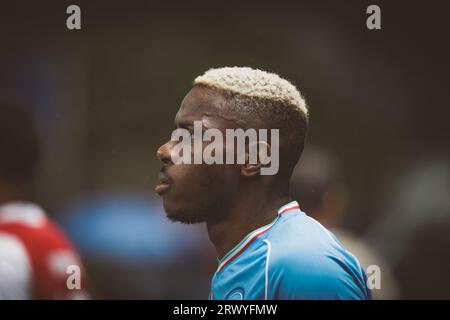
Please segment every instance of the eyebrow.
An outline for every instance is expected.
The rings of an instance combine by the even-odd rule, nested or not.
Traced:
[[[186,120],[182,120],[177,123],[176,119],[174,123],[175,128],[179,128],[186,129],[190,131],[193,131],[194,129],[194,121]],[[202,132],[210,128],[204,124],[204,122],[200,120],[195,120],[197,121],[201,121],[202,123]]]
[[[174,123],[174,127],[177,128],[192,129],[194,128],[193,124],[193,121],[189,121],[185,120],[179,121],[175,120]]]

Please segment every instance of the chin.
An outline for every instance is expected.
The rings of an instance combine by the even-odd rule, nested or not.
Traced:
[[[206,221],[206,220],[198,216],[185,214],[171,214],[167,213],[167,218],[174,222],[178,222],[184,224],[191,224],[202,223]]]
[[[167,218],[175,222],[179,222],[185,224],[191,224],[207,222],[205,216],[201,214],[199,210],[193,210],[185,206],[173,205],[164,200],[164,207],[166,214]]]

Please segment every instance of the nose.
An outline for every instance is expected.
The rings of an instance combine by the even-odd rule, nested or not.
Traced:
[[[168,142],[167,142],[158,148],[157,153],[157,157],[162,163],[166,164],[170,164],[172,163],[170,155],[170,148],[171,144],[169,140]]]

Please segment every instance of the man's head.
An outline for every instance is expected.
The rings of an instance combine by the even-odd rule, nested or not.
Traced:
[[[220,215],[240,197],[250,189],[271,192],[287,192],[291,173],[303,150],[308,118],[308,112],[304,100],[297,89],[289,82],[274,74],[249,68],[228,68],[212,69],[195,79],[193,87],[185,97],[175,118],[175,127],[193,130],[194,121],[201,121],[203,129],[219,129],[225,137],[225,129],[279,129],[279,155],[280,169],[275,176],[260,176],[261,163],[253,164],[246,160],[244,164],[173,164],[172,153],[178,141],[169,141],[158,149],[158,156],[164,164],[157,190],[163,197],[165,208],[169,218],[184,222],[199,222],[220,219]],[[210,143],[202,141],[203,148]]]
[[[32,117],[20,103],[13,99],[1,97],[0,100],[0,180],[0,198],[18,197],[26,193],[33,176],[39,153],[39,148],[37,135]]]

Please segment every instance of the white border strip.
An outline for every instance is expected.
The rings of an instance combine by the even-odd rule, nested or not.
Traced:
[[[268,280],[269,262],[271,249],[271,245],[269,241],[267,240],[263,240],[267,245],[268,249],[267,250],[266,260],[265,273],[265,292],[264,299],[267,300],[268,300]]]

